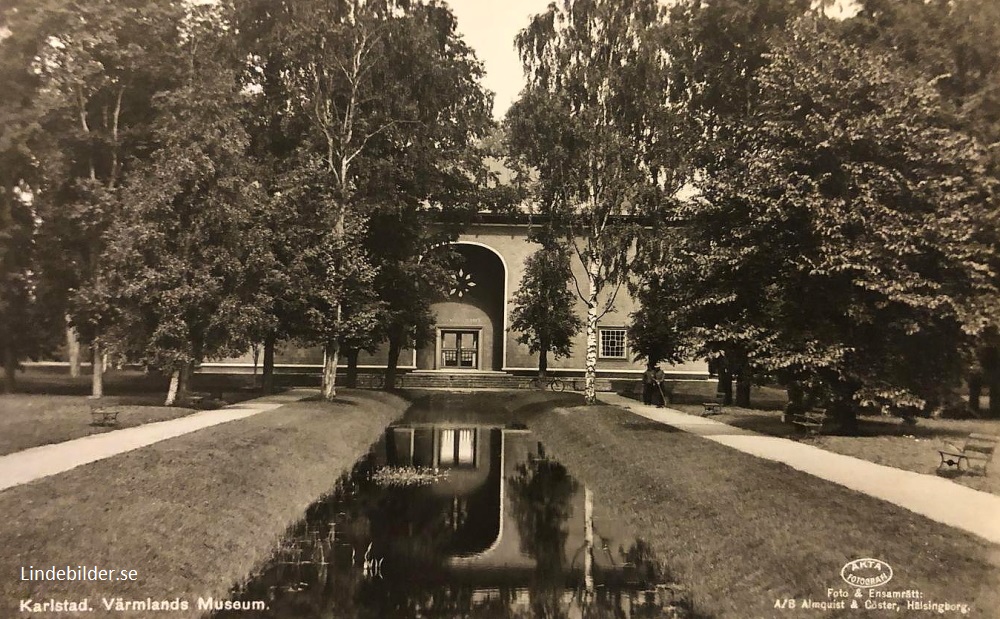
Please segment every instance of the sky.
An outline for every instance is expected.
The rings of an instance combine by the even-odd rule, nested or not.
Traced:
[[[514,36],[529,23],[530,16],[545,11],[551,0],[447,0],[457,19],[457,28],[468,45],[474,49],[479,60],[483,62],[486,72],[483,82],[485,87],[495,93],[494,117],[500,119],[517,97],[524,83],[523,72],[514,44]]]
[[[513,43],[516,34],[528,24],[531,16],[545,11],[552,0],[446,0],[457,19],[457,27],[468,45],[474,49],[479,60],[483,62],[486,72],[484,86],[495,93],[494,118],[501,119],[516,98],[524,84],[522,67]],[[858,9],[852,0],[837,0],[825,9],[828,15],[841,19],[851,16]]]

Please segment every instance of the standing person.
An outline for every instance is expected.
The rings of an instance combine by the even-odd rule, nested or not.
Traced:
[[[643,375],[642,378],[643,387],[642,400],[644,404],[648,405],[652,403],[654,393],[657,389],[655,383],[655,373],[653,364],[649,363]]]
[[[663,408],[665,405],[663,389],[663,382],[665,378],[665,374],[658,364],[653,372],[653,403],[659,408]]]

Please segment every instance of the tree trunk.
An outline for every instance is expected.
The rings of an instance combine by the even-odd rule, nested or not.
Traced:
[[[749,369],[749,364],[744,361],[741,365],[737,376],[735,404],[740,407],[747,408],[751,407],[751,394],[752,380],[751,373]]]
[[[260,358],[260,347],[259,343],[252,344],[253,368],[253,387],[257,388],[258,385],[257,380],[258,367]]]
[[[264,346],[262,376],[262,390],[264,394],[270,394],[274,392],[274,365],[276,338],[273,334],[266,336]]]
[[[67,314],[66,319],[67,325],[66,330],[67,352],[67,358],[69,365],[70,376],[75,379],[81,375],[80,358],[80,344],[77,331],[70,323],[71,318]]]
[[[857,434],[859,429],[857,415],[857,410],[854,399],[857,388],[841,383],[833,383],[833,392],[828,411],[828,415],[832,415],[837,424],[837,431],[842,434],[853,436]]]
[[[186,404],[190,402],[190,397],[191,377],[193,370],[193,362],[189,362],[184,364],[180,371],[177,392],[177,398],[178,402]]]
[[[597,279],[600,265],[592,259],[588,269],[588,293],[586,327],[585,385],[585,403],[590,404],[596,403],[596,374],[598,354],[598,292]]]
[[[3,348],[4,383],[3,386],[3,393],[14,393],[16,389],[17,358],[12,344],[8,342],[6,342]]]
[[[548,341],[543,339],[540,343],[538,371],[538,375],[543,381],[547,376],[547,358],[549,347]]]
[[[339,342],[335,339],[327,342],[324,348],[324,363],[321,388],[323,400],[332,401],[336,396],[336,388],[335,384],[337,369],[339,358]]]
[[[92,345],[92,389],[91,398],[99,398],[103,397],[104,354],[99,342],[94,341]]]
[[[989,408],[988,406],[989,417],[995,419],[1000,417],[1000,376],[992,375],[988,377],[989,395]]]
[[[788,402],[785,407],[782,422],[790,422],[791,417],[802,413],[806,411],[805,402],[804,391],[801,386],[797,381],[793,381],[787,386]]]
[[[172,373],[164,405],[169,407],[174,405],[177,399],[177,394],[179,389],[180,377],[180,370],[175,369]]]
[[[983,384],[983,376],[978,372],[974,372],[968,378],[969,402],[969,407],[972,412],[978,416],[981,411],[981,400]]]
[[[839,398],[831,402],[829,412],[836,421],[839,432],[848,435],[853,436],[858,433],[858,425],[857,414],[853,402]]]
[[[733,405],[733,392],[732,377],[727,360],[720,364],[717,393],[723,393],[723,398],[722,405]]]
[[[346,386],[350,388],[355,388],[357,384],[358,363],[359,351],[357,348],[350,348],[345,353],[347,361],[346,382]]]
[[[382,389],[389,390],[394,389],[397,372],[398,358],[401,352],[402,344],[402,334],[396,329],[391,329],[389,336],[389,344],[387,364],[385,374],[385,383]]]

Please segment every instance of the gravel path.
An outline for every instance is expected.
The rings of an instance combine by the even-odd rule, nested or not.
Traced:
[[[782,463],[796,469],[876,498],[887,501],[938,522],[970,532],[991,542],[1000,544],[1000,496],[971,489],[937,476],[921,474],[885,466],[828,451],[788,439],[766,436],[709,419],[667,408],[655,408],[615,394],[600,394],[603,402],[626,409],[643,417],[704,438],[754,456]]]
[[[249,417],[314,395],[316,390],[296,389],[283,394],[264,397],[246,401],[219,409],[200,412],[176,419],[148,424],[33,448],[0,457],[0,491],[25,483],[69,470],[79,466],[212,426]]]

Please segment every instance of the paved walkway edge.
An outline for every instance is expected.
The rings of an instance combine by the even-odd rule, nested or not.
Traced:
[[[0,457],[0,491],[41,478],[67,471],[73,468],[212,426],[245,418],[301,400],[314,394],[314,390],[297,389],[285,394],[264,397],[239,403],[214,410],[203,411],[179,418],[92,435],[59,443],[40,446]]]
[[[933,520],[974,534],[991,542],[1000,544],[1000,496],[968,488],[941,477],[902,470],[835,453],[788,439],[768,436],[741,429],[713,420],[667,408],[661,408],[645,405],[616,394],[600,394],[601,401],[630,411],[651,420],[691,433],[754,456],[782,463],[793,468],[873,497],[884,500]]]

